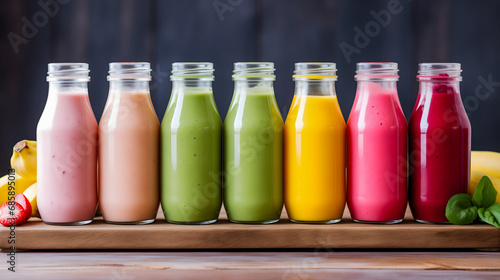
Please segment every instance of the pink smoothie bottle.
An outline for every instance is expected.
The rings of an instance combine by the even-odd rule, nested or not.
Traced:
[[[50,63],[48,67],[49,92],[47,102],[37,126],[37,180],[38,184],[37,201],[40,214],[43,221],[48,224],[63,225],[82,225],[92,222],[97,206],[97,123],[89,101],[87,83],[90,81],[88,63]]]
[[[407,204],[407,124],[399,100],[396,85],[399,77],[397,63],[358,63],[355,77],[358,83],[356,97],[347,124],[347,201],[351,216],[355,222],[392,224],[402,222]]]
[[[469,181],[471,144],[471,126],[465,111],[460,95],[459,87],[461,67],[459,63],[421,63],[419,67],[419,94],[409,122],[410,164],[410,185],[409,202],[414,217],[418,222],[437,223],[446,223],[445,210],[448,200],[454,195],[460,193],[466,193]]]

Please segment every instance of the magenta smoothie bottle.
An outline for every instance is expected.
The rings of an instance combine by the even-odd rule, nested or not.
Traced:
[[[409,122],[410,160],[410,186],[409,201],[414,218],[419,222],[442,223],[448,222],[445,216],[445,210],[448,200],[457,193],[466,193],[469,181],[471,144],[471,126],[465,111],[460,95],[459,87],[461,67],[459,63],[421,63],[419,67],[419,94]]]
[[[407,202],[407,124],[399,100],[396,85],[399,77],[397,63],[358,63],[355,77],[358,83],[356,97],[347,124],[347,202],[353,220],[357,222],[392,224],[402,222],[405,213]]]
[[[89,101],[87,83],[90,81],[88,63],[50,63],[48,67],[49,92],[47,102],[37,126],[37,181],[38,185],[37,200],[39,211],[42,219],[46,224],[67,225],[80,225],[90,223],[93,219],[97,205],[97,123]]]

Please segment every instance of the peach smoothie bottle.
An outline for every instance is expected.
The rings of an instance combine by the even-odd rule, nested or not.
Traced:
[[[357,92],[347,125],[347,201],[351,216],[355,222],[391,224],[402,222],[407,204],[407,123],[399,101],[396,85],[399,78],[397,63],[358,63],[355,77],[357,81]]]
[[[99,126],[99,204],[105,221],[109,223],[124,224],[147,224],[155,221],[159,205],[159,142],[160,124],[151,101],[149,89],[150,73],[150,63],[110,63],[110,69],[108,79],[110,83],[109,94]]]
[[[290,219],[294,222],[305,223],[321,223],[326,224],[340,222],[345,206],[345,137],[346,125],[337,98],[334,84],[337,79],[335,63],[295,63],[295,94],[285,124],[284,142],[285,192],[285,206]]]
[[[82,225],[92,222],[97,206],[97,123],[89,101],[87,85],[90,80],[88,63],[50,63],[48,67],[48,74],[49,90],[47,102],[37,126],[37,180],[38,184],[37,201],[40,214],[43,221],[48,224],[61,225]]]

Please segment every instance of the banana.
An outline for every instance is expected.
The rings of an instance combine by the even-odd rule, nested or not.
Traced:
[[[26,197],[30,203],[32,208],[32,213],[31,217],[40,217],[38,210],[37,203],[37,183],[35,182],[24,191],[23,193]]]
[[[15,145],[13,149],[13,154],[11,158],[11,166],[15,171],[19,175],[23,178],[32,179],[30,180],[36,181],[37,171],[36,143],[36,141],[26,140],[22,140]]]
[[[479,171],[475,170],[471,170],[470,182],[468,188],[468,194],[472,196],[474,196],[473,195],[478,183],[483,176],[488,176],[492,182],[494,186],[497,191],[496,202],[500,202],[500,179],[494,176],[486,174],[486,173]]]
[[[471,156],[471,169],[476,171],[480,171],[487,174],[500,178],[500,153],[488,151],[472,151]]]
[[[26,179],[28,178],[23,178],[17,175],[12,174],[12,176],[15,176],[15,180],[11,181],[8,179],[9,175],[6,175],[0,178],[0,205],[1,205],[8,201],[8,198],[13,196],[8,194],[9,190],[9,186],[11,186],[15,187],[15,195],[16,195],[25,191],[28,187],[34,183],[34,180]]]

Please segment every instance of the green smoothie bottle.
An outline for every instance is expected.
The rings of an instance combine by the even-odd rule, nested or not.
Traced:
[[[235,63],[233,79],[235,83],[234,95],[224,123],[224,204],[229,220],[236,223],[246,223],[267,224],[277,222],[280,217],[283,205],[283,132],[284,124],[274,95],[273,82],[275,80],[273,63]]]
[[[182,224],[207,224],[214,223],[218,218],[222,202],[221,191],[221,185],[222,165],[221,161],[222,137],[222,123],[212,94],[213,68],[213,63],[174,63],[171,78],[173,84],[172,93],[161,126],[161,203],[167,222]]]

